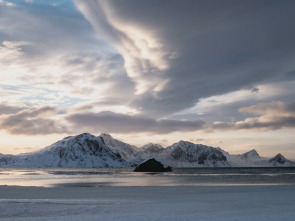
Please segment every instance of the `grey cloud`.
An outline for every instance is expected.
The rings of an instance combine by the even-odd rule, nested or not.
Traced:
[[[243,122],[236,125],[236,128],[239,129],[254,129],[252,128],[258,129],[262,129],[275,130],[283,128],[290,128],[288,127],[294,128],[295,126],[295,117],[294,117],[288,116],[290,117],[274,117],[265,122],[264,122],[259,119],[255,120],[254,118],[253,122]]]
[[[259,88],[254,88],[250,90],[252,91],[250,92],[254,93],[258,93],[259,92]]]
[[[22,107],[11,105],[5,103],[1,103],[0,106],[0,116],[4,114],[13,114],[18,112],[24,108],[25,107]]]
[[[293,42],[295,35],[294,25],[295,17],[295,1],[289,1],[235,1],[230,0],[222,1],[161,1],[119,1],[80,1],[75,2],[87,19],[96,27],[98,32],[104,34],[114,46],[120,49],[125,47],[124,42],[128,40],[132,47],[136,47],[132,37],[127,31],[117,29],[116,21],[120,20],[120,24],[134,26],[153,33],[162,46],[153,52],[160,50],[164,53],[159,57],[167,63],[168,68],[155,71],[151,61],[139,57],[135,63],[139,77],[132,78],[137,85],[142,81],[150,81],[152,85],[148,91],[135,97],[131,104],[135,107],[142,108],[143,113],[153,116],[165,116],[193,106],[202,98],[237,90],[262,83],[278,80],[285,80],[284,73],[294,70],[295,46]],[[150,62],[147,69],[143,69],[141,65]],[[160,87],[156,87],[162,82],[166,82]]]
[[[74,53],[70,55],[66,55],[62,57],[63,65],[66,71],[61,78],[60,83],[68,86],[72,88],[76,93],[79,92],[79,85],[81,85],[81,78],[84,82],[88,82],[88,89],[91,91],[95,91],[97,88],[106,86],[104,87],[108,88],[100,92],[104,97],[104,101],[111,101],[118,104],[128,102],[133,95],[134,91],[134,85],[132,81],[128,78],[125,71],[123,67],[124,63],[121,56],[115,53],[108,52],[108,53],[97,52],[91,51],[86,52]],[[85,89],[81,88],[82,93],[86,91]]]
[[[248,107],[240,108],[240,112],[245,113],[255,114],[264,115],[266,114],[271,115],[277,115],[275,116],[286,115],[295,116],[295,103],[274,102],[269,102],[271,103],[265,103],[253,105]]]
[[[107,112],[92,113],[74,114],[70,115],[66,118],[69,122],[73,124],[73,128],[85,128],[85,129],[105,132],[120,133],[140,133],[145,132],[153,134],[160,134],[173,132],[178,131],[194,131],[201,130],[205,124],[205,122],[201,120],[190,121],[172,120],[161,119],[157,120],[152,118],[148,118],[143,116],[133,116],[125,114],[120,114],[112,112],[107,111]]]
[[[241,112],[250,113],[260,116],[256,117],[249,117],[242,121],[232,122],[216,122],[211,125],[211,129],[221,130],[219,129],[236,130],[258,129],[267,130],[276,130],[284,128],[295,128],[295,103],[272,102],[273,103],[266,103],[254,105],[240,109]]]
[[[67,132],[67,127],[60,125],[56,122],[48,117],[48,115],[52,115],[56,110],[51,107],[43,107],[38,109],[24,110],[19,112],[15,114],[10,114],[6,116],[2,116],[0,119],[0,123],[1,129],[6,131],[12,134],[37,135],[43,135],[55,133],[63,133]]]
[[[230,130],[245,130],[249,129],[253,130],[257,129],[268,130],[276,130],[284,128],[295,128],[295,117],[273,117],[265,121],[260,118],[248,118],[247,120],[233,123],[229,122],[220,122],[214,123],[211,127],[212,129],[219,130],[225,129]]]

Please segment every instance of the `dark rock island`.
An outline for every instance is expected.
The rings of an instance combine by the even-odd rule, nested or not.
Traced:
[[[135,168],[134,172],[171,172],[172,170],[173,169],[169,166],[166,166],[164,165],[160,162],[153,158],[142,163]]]

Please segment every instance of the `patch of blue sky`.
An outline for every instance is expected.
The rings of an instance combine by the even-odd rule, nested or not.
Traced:
[[[4,90],[8,94],[11,92],[19,92],[19,97],[15,100],[19,100],[20,102],[27,103],[31,103],[44,105],[57,106],[60,108],[68,108],[82,102],[87,101],[87,99],[85,99],[74,97],[70,97],[62,94],[60,91],[41,88],[32,87],[24,85],[10,85],[0,84],[0,89]]]
[[[96,35],[90,23],[84,17],[81,13],[75,6],[71,0],[58,0],[54,1],[50,0],[34,0],[30,2],[23,0],[6,0],[6,2],[9,2],[29,13],[36,15],[41,18],[48,18],[65,23],[66,23],[70,26],[72,26],[71,24],[76,23],[83,24],[83,32],[89,32],[89,37],[84,40],[92,44],[92,49],[107,52],[118,53],[116,49],[104,40],[99,37],[96,32]]]
[[[42,10],[42,13],[47,11],[43,11],[44,10],[48,10],[53,7],[55,7],[59,9],[60,10],[65,10],[74,12],[78,12],[77,11],[72,1],[70,0],[30,0],[32,1],[24,0],[5,0],[5,2],[8,2],[13,4],[16,6],[26,8],[29,10],[33,10],[37,8]]]
[[[11,3],[17,7],[20,7],[21,9],[34,14],[38,14],[41,16],[58,16],[62,17],[66,19],[70,19],[74,17],[85,20],[82,14],[77,10],[72,1],[68,0],[60,0],[56,1],[46,0],[35,0],[29,3],[24,0],[6,0],[6,2],[10,2]]]
[[[36,95],[26,96],[21,99],[22,102],[27,103],[34,103],[45,104],[51,106],[58,106],[59,109],[69,108],[84,101],[86,101],[86,99],[76,98],[78,97],[72,97],[60,95],[58,91],[52,91],[45,89],[40,93]]]

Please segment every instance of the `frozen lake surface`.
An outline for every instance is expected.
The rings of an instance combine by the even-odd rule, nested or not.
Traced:
[[[57,168],[55,169],[0,169],[0,185],[34,186],[51,187],[86,187],[109,186],[177,186],[224,185],[276,185],[295,184],[295,168],[195,168],[173,169],[173,172],[161,173],[134,173],[133,169],[119,168],[120,169],[108,168],[78,169],[69,169]]]
[[[186,220],[193,220],[244,221],[248,220],[261,221],[294,220],[295,214],[295,189],[294,168],[235,168],[221,169],[174,169],[174,172],[153,174],[147,173],[134,173],[129,169],[0,169],[0,220],[20,220],[24,221],[33,220],[63,221],[68,220],[74,221],[79,220],[110,220],[135,221],[159,220],[163,221]]]

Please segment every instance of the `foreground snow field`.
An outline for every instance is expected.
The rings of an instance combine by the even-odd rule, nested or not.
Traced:
[[[268,220],[294,220],[295,214],[295,185],[276,185],[270,186],[254,185],[252,186],[185,186],[163,187],[148,186],[146,187],[57,187],[53,188],[35,187],[0,186],[0,220],[55,220],[69,220],[73,221],[78,220],[124,220],[128,221],[149,220],[204,220],[208,221],[213,220],[225,220],[229,221],[244,220],[255,220],[259,221]]]

